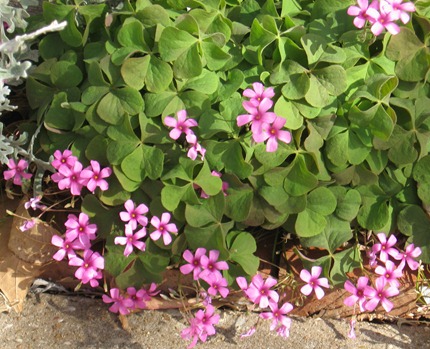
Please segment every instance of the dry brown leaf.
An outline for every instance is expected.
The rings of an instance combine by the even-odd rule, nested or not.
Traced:
[[[1,203],[0,209],[2,216],[0,227],[0,290],[6,299],[7,307],[11,307],[17,312],[21,312],[25,298],[32,283],[40,274],[44,264],[51,259],[52,251],[53,246],[48,246],[48,236],[52,236],[54,232],[48,229],[36,229],[24,235],[17,227],[22,224],[14,218],[6,216],[6,210],[5,205],[10,211],[14,208],[8,207],[12,204],[7,200]],[[24,201],[21,201],[18,210],[19,214],[24,215],[23,208]],[[24,213],[28,216],[27,212]]]
[[[24,201],[22,201],[16,211],[16,216],[14,216],[8,246],[10,251],[12,251],[17,257],[26,262],[36,265],[42,265],[52,260],[52,256],[58,249],[50,243],[52,236],[59,233],[57,230],[45,223],[38,223],[33,227],[25,231],[21,231],[19,227],[32,218],[28,213],[24,206]]]

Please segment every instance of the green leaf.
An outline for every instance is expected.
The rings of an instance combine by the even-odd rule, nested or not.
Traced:
[[[221,223],[224,211],[225,203],[224,195],[220,192],[218,195],[212,196],[205,200],[199,205],[186,205],[185,212],[185,218],[187,222],[190,226],[199,228],[207,225],[216,223],[217,224]]]
[[[183,79],[187,79],[195,77],[200,75],[202,71],[202,64],[200,56],[198,49],[198,45],[199,44],[195,43],[186,51],[176,59],[173,63],[173,70],[175,77]]]
[[[117,36],[118,42],[124,47],[132,49],[136,51],[145,52],[149,52],[150,50],[145,40],[144,35],[144,29],[143,25],[140,21],[133,17],[129,17],[122,25],[119,30]]]
[[[338,186],[339,187],[332,187],[328,188],[335,194],[337,200],[337,204],[335,212],[336,216],[343,220],[350,222],[357,216],[359,209],[361,205],[361,195],[357,190],[353,189],[346,190],[346,188]]]
[[[248,275],[254,275],[259,267],[259,258],[254,255],[257,249],[256,242],[254,238],[250,233],[244,232],[239,232],[235,237],[229,247],[230,255],[230,260],[238,263],[244,270]],[[227,238],[232,233],[231,231],[227,237]]]
[[[419,197],[425,205],[430,206],[430,188],[428,184],[430,181],[430,170],[429,172],[430,164],[430,155],[426,155],[426,156],[420,159],[416,164],[413,170],[413,177],[417,184],[418,189],[417,193]]]
[[[318,180],[315,175],[308,170],[304,157],[302,155],[298,154],[293,161],[288,172],[284,181],[284,188],[287,193],[293,196],[300,196],[308,192],[316,187],[318,183]]]
[[[97,107],[97,112],[101,119],[112,125],[117,125],[122,122],[123,119],[126,114],[135,115],[142,111],[144,103],[141,94],[136,89],[129,87],[125,87],[118,89],[111,89],[110,92],[103,97]]]
[[[318,213],[311,210],[306,209],[299,213],[296,220],[295,225],[295,230],[298,236],[302,238],[307,237],[311,237],[320,234],[324,229],[327,224],[327,220],[323,215]]]
[[[312,65],[318,61],[324,52],[327,45],[329,41],[324,37],[319,35],[313,34],[307,34],[301,37],[301,42],[306,53],[309,65]]]
[[[224,259],[224,257],[228,258],[229,253],[226,248],[226,243],[225,241],[227,233],[234,225],[233,221],[228,223],[225,223],[207,226],[203,228],[192,227],[188,225],[185,228],[184,233],[187,239],[188,245],[190,249],[194,250],[200,247],[204,247],[208,250],[214,249],[220,251],[220,258]]]
[[[196,38],[184,30],[180,30],[174,27],[167,27],[162,31],[159,41],[159,50],[161,57],[164,61],[169,62],[176,61],[180,56],[184,56],[192,47],[196,52],[198,47],[194,44],[198,43]]]
[[[214,71],[221,70],[227,63],[232,57],[232,56],[217,45],[210,41],[206,40],[201,42],[201,46],[204,58],[205,58],[208,69]]]
[[[226,202],[225,215],[237,222],[241,222],[245,220],[248,216],[250,211],[253,200],[254,193],[253,189],[247,186],[239,188],[228,188],[228,194],[226,197]]]
[[[330,277],[334,285],[343,285],[347,279],[347,274],[354,271],[354,269],[359,268],[362,264],[361,252],[358,246],[346,249],[333,255],[333,264],[332,268],[330,272]]]
[[[81,81],[82,81],[83,77],[81,70],[73,63],[66,61],[59,61],[54,64],[51,69],[51,79],[53,84],[59,88],[64,89],[73,87],[78,86]]]
[[[216,74],[205,69],[203,69],[201,74],[198,76],[187,80],[185,84],[182,89],[190,89],[210,95],[218,90],[219,84],[219,79]]]
[[[422,262],[427,264],[430,263],[430,242],[428,238],[428,229],[430,221],[429,216],[424,212],[422,208],[416,205],[410,205],[401,210],[398,216],[398,227],[401,232],[407,236],[409,236],[408,243],[412,243],[416,246],[421,248],[422,253],[418,258],[422,260]]]
[[[82,126],[85,120],[85,114],[81,112],[81,113],[71,109],[70,107],[68,108],[63,107],[64,105],[68,105],[67,96],[66,92],[60,92],[54,96],[51,106],[46,114],[45,119],[45,125],[51,128],[66,131],[70,131],[78,129]]]
[[[388,200],[385,194],[378,186],[374,185],[372,186],[368,186],[358,187],[362,197],[362,205],[358,213],[357,218],[359,224],[364,228],[378,231],[382,229],[388,222],[390,218],[389,205]]]
[[[318,187],[309,193],[307,199],[307,208],[313,211],[321,214],[326,216],[334,212],[336,208],[337,203],[336,198],[333,194],[328,188],[322,187]]]
[[[130,118],[125,118],[122,124],[114,126],[109,126],[107,130],[107,135],[112,141],[108,144],[107,149],[107,157],[110,163],[114,165],[119,165],[126,156],[134,151],[134,149],[140,144],[140,140],[135,134],[130,122]]]
[[[350,225],[348,222],[339,219],[332,215],[327,218],[327,224],[323,231],[319,234],[311,237],[301,238],[300,240],[302,244],[306,247],[316,247],[321,248],[327,250],[330,254],[334,254],[337,249],[352,238],[352,234]]]

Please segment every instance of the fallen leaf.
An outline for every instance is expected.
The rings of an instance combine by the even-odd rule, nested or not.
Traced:
[[[51,258],[53,246],[48,246],[48,235],[52,236],[54,231],[50,229],[43,229],[37,228],[24,234],[16,227],[22,224],[16,219],[6,215],[6,209],[13,210],[17,205],[9,200],[5,200],[0,205],[0,210],[1,214],[0,225],[0,289],[4,296],[6,309],[11,308],[18,312],[22,312],[24,301],[30,287],[34,280],[41,274],[42,268]],[[23,208],[24,201],[21,201],[18,206],[17,212],[24,215]]]
[[[22,201],[18,207],[12,223],[8,245],[9,250],[14,253],[17,257],[26,262],[36,265],[42,265],[52,260],[52,255],[59,249],[51,244],[51,239],[53,235],[60,234],[57,230],[45,223],[40,221],[31,228],[22,232],[20,228],[26,221],[32,219],[24,205],[24,201]]]

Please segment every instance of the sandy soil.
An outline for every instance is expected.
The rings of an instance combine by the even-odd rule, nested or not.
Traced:
[[[10,313],[0,313],[0,349],[63,348],[122,348],[140,349],[147,348],[186,348],[188,343],[180,338],[180,331],[188,325],[182,314],[179,310],[157,311],[146,311],[128,316],[129,331],[124,330],[117,316],[109,312],[107,306],[99,299],[71,296],[43,294],[29,294],[22,314]],[[290,337],[286,339],[277,336],[269,330],[269,321],[259,320],[258,315],[254,313],[244,313],[222,310],[220,323],[217,327],[218,333],[204,344],[198,344],[197,348],[301,348],[305,349],[330,348],[368,348],[375,349],[414,348],[430,348],[430,327],[423,324],[379,324],[363,322],[357,324],[357,338],[353,340],[347,338],[348,323],[346,319],[338,320],[330,319],[293,317]],[[254,336],[241,339],[240,334],[247,332],[251,326],[258,326]]]

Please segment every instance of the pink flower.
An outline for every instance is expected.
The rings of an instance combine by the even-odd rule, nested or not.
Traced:
[[[419,247],[415,247],[414,244],[409,244],[406,248],[405,252],[399,252],[394,258],[397,260],[401,260],[401,262],[399,266],[400,269],[404,269],[406,262],[411,270],[416,270],[420,267],[418,266],[421,264],[414,259],[421,255],[422,251]]]
[[[247,281],[244,277],[238,277],[237,276],[236,281],[239,287],[242,291],[246,292],[246,291],[248,288],[249,287]]]
[[[278,147],[278,140],[279,140],[287,144],[291,142],[291,133],[287,131],[281,130],[284,125],[285,125],[286,121],[285,119],[277,116],[272,124],[264,124],[262,127],[262,132],[258,133],[253,133],[253,139],[257,142],[263,142],[267,139],[266,152],[275,152]]]
[[[120,212],[120,219],[124,222],[128,222],[131,226],[133,230],[137,228],[138,223],[144,227],[148,224],[148,220],[145,214],[149,211],[147,206],[145,204],[141,204],[136,207],[131,199],[130,199],[125,202],[124,206],[127,212],[124,211]]]
[[[399,290],[393,286],[386,288],[387,282],[385,278],[377,278],[375,281],[375,288],[370,287],[365,290],[365,296],[369,298],[365,305],[366,310],[373,311],[377,307],[380,302],[386,312],[390,312],[393,307],[393,303],[386,298],[390,297],[395,296],[399,294]]]
[[[185,275],[190,273],[193,272],[193,277],[194,281],[199,279],[199,275],[202,270],[201,259],[202,256],[206,254],[206,249],[204,248],[198,248],[193,256],[192,252],[188,250],[184,251],[183,256],[184,260],[188,262],[188,264],[185,264],[180,267],[180,272]]]
[[[152,240],[157,241],[162,235],[163,239],[164,245],[168,245],[172,242],[172,238],[170,234],[178,234],[178,229],[174,223],[169,223],[171,217],[170,213],[166,212],[161,215],[161,220],[155,216],[151,218],[151,224],[156,230],[151,233],[150,236]]]
[[[350,6],[347,11],[348,15],[356,17],[353,22],[356,27],[359,28],[363,28],[367,20],[371,20],[373,19],[368,16],[367,12],[369,8],[375,8],[376,11],[379,7],[378,5],[379,5],[378,1],[373,1],[371,5],[369,6],[368,0],[357,0],[358,7],[356,6]]]
[[[203,342],[207,341],[207,336],[215,334],[216,332],[214,325],[218,323],[220,318],[219,314],[214,314],[215,309],[212,305],[208,305],[205,311],[200,310],[196,313],[195,317],[190,320],[190,326],[181,332],[181,337],[184,339],[188,339],[192,340],[192,341],[188,348],[193,348],[197,343],[199,339]]]
[[[172,139],[177,140],[181,135],[183,133],[187,135],[191,133],[192,135],[192,130],[189,128],[198,126],[197,120],[191,119],[187,119],[187,114],[186,110],[181,110],[177,112],[177,119],[169,116],[166,116],[164,120],[164,124],[169,127],[173,127],[169,134]]]
[[[277,303],[279,299],[279,293],[270,289],[278,283],[273,277],[268,277],[265,281],[260,274],[256,274],[252,279],[252,281],[244,292],[253,303],[258,304],[261,309],[268,307],[270,303]]]
[[[357,338],[356,337],[355,330],[356,321],[355,318],[351,318],[350,322],[349,325],[350,323],[350,328],[348,334],[348,338],[353,339]]]
[[[245,89],[243,92],[243,96],[246,97],[250,98],[250,102],[257,107],[265,97],[269,99],[273,98],[275,94],[273,88],[269,87],[265,90],[264,85],[258,82],[252,83],[253,89]]]
[[[409,2],[403,3],[403,0],[382,0],[381,3],[381,8],[383,8],[384,12],[392,14],[394,19],[400,19],[404,25],[405,24],[408,23],[410,19],[410,14],[409,16],[408,12],[414,12],[417,10],[412,2]]]
[[[379,12],[374,8],[370,8],[367,10],[367,14],[372,20],[372,24],[371,29],[372,33],[376,36],[380,35],[385,29],[391,34],[394,35],[399,34],[400,30],[399,26],[393,22],[397,20],[395,12],[386,12],[389,10],[383,7],[382,7]]]
[[[208,305],[205,310],[206,311],[200,310],[194,315],[198,322],[198,325],[202,333],[208,335],[212,335],[216,333],[215,327],[213,326],[219,322],[220,316],[217,314],[215,314],[215,309],[212,305]],[[200,337],[201,341],[202,339],[201,334]]]
[[[26,160],[20,159],[17,165],[13,159],[9,159],[7,165],[10,170],[7,170],[3,172],[4,177],[5,181],[13,178],[13,184],[21,186],[22,184],[22,179],[30,179],[33,175],[26,172],[24,171],[28,168],[28,164]]]
[[[38,209],[43,210],[45,210],[47,207],[44,205],[40,204],[41,198],[41,196],[38,196],[34,198],[30,198],[30,200],[24,203],[24,207],[28,210],[30,208],[32,208],[34,210]]]
[[[402,269],[400,268],[396,268],[395,264],[390,260],[385,261],[385,267],[381,266],[377,266],[375,270],[375,274],[381,275],[381,278],[384,278],[390,285],[398,288],[400,284],[397,279],[403,276]]]
[[[105,179],[111,175],[112,171],[109,167],[104,168],[100,171],[100,165],[97,161],[91,160],[91,166],[81,171],[81,178],[86,179],[87,181],[86,185],[89,191],[93,193],[98,186],[102,190],[107,190],[109,185]]]
[[[54,182],[58,183],[58,186],[60,190],[69,189],[72,195],[80,195],[82,189],[84,185],[85,179],[81,178],[82,164],[78,161],[76,161],[73,166],[69,168],[68,165],[61,165],[58,170],[59,171],[51,176],[51,177]]]
[[[219,251],[217,250],[213,250],[209,251],[209,257],[205,255],[202,255],[200,260],[203,270],[200,274],[199,277],[203,279],[207,278],[214,274],[218,273],[222,270],[228,270],[229,268],[227,262],[223,261],[218,261],[219,255]]]
[[[127,290],[128,299],[132,300],[134,305],[128,308],[133,309],[145,309],[146,305],[145,301],[149,300],[152,298],[147,295],[147,291],[143,288],[138,290],[137,291],[135,287],[128,287]]]
[[[201,158],[203,162],[206,151],[206,149],[201,146],[197,141],[197,137],[193,134],[187,134],[186,139],[190,146],[187,153],[187,157],[188,157],[194,161],[197,157],[199,153]]]
[[[344,287],[348,292],[352,294],[352,295],[344,299],[344,304],[351,307],[355,305],[358,301],[361,313],[365,311],[364,305],[367,299],[364,294],[366,289],[369,288],[368,283],[369,281],[367,277],[363,276],[358,279],[356,288],[348,279],[345,283]]]
[[[66,237],[64,239],[57,235],[53,235],[51,239],[51,243],[55,246],[59,247],[60,249],[51,257],[54,259],[58,261],[60,261],[64,259],[67,254],[68,259],[75,257],[76,255],[75,250],[81,248],[81,244],[75,242]]]
[[[388,259],[388,255],[390,255],[395,258],[398,255],[399,251],[395,248],[393,248],[397,241],[396,237],[392,234],[387,241],[386,235],[384,233],[380,233],[376,235],[381,243],[377,243],[372,246],[372,251],[376,253],[380,252],[379,253],[379,257],[381,261],[385,263]]]
[[[78,160],[76,156],[73,156],[71,151],[66,149],[62,154],[60,150],[56,150],[54,153],[54,159],[51,163],[52,166],[57,170],[59,169],[61,165],[66,165],[70,168],[73,168],[74,164]]]
[[[124,298],[120,293],[120,290],[117,288],[114,288],[110,289],[110,297],[106,295],[102,295],[103,302],[109,304],[109,303],[113,303],[113,305],[109,307],[110,312],[118,313],[118,312],[122,315],[126,315],[130,313],[130,309],[134,308],[134,303],[132,299],[128,298]]]
[[[30,218],[32,219],[25,220],[23,224],[19,227],[20,231],[22,231],[23,232],[33,228],[36,224],[37,223],[37,219],[35,218]]]
[[[260,314],[260,317],[264,319],[271,319],[272,321],[270,328],[271,331],[275,330],[279,326],[287,327],[289,331],[291,323],[291,319],[285,315],[290,312],[293,308],[292,304],[285,302],[280,309],[277,303],[271,303],[268,304],[272,312],[264,312]]]
[[[66,227],[66,236],[69,241],[79,240],[82,249],[89,249],[91,246],[91,241],[96,239],[97,224],[90,224],[88,215],[84,213],[80,213],[79,218],[73,214],[68,214],[68,220],[64,224]]]
[[[203,280],[209,284],[208,293],[208,294],[212,296],[216,296],[219,293],[223,298],[227,297],[229,293],[228,284],[227,280],[223,277],[222,277],[220,273],[212,273],[214,274],[210,274]]]
[[[324,290],[320,286],[327,288],[330,288],[327,278],[318,278],[322,272],[322,268],[319,266],[313,266],[310,273],[306,269],[301,270],[300,274],[300,278],[308,284],[302,286],[301,291],[304,295],[309,296],[312,291],[316,291],[315,292],[317,299],[321,299],[325,295]]]
[[[145,289],[148,297],[150,297],[149,298],[145,300],[149,301],[151,296],[152,297],[153,297],[160,293],[160,290],[157,290],[157,284],[153,283],[152,282],[149,288],[150,289]]]
[[[101,277],[99,270],[104,268],[104,259],[98,252],[94,252],[90,250],[85,250],[84,252],[83,259],[76,256],[69,260],[69,265],[74,266],[80,267],[76,270],[75,275],[76,278],[82,281],[83,284],[90,282],[91,286],[94,287],[98,286],[99,282],[95,279],[100,279]]]
[[[115,237],[114,242],[117,245],[125,245],[124,256],[128,257],[133,251],[134,246],[141,251],[145,251],[146,246],[145,242],[138,240],[146,236],[146,228],[144,227],[135,233],[134,233],[132,228],[130,224],[125,224],[125,237],[121,236]]]
[[[250,114],[242,114],[237,117],[237,125],[240,127],[246,124],[251,122],[251,130],[253,134],[258,134],[262,132],[262,128],[263,124],[270,124],[276,119],[276,114],[272,112],[267,111],[272,107],[273,103],[270,99],[264,98],[258,106],[254,106],[250,101],[245,101],[242,103],[244,108]]]
[[[255,327],[251,327],[247,332],[240,335],[240,337],[241,339],[252,336],[256,331],[256,328]]]

